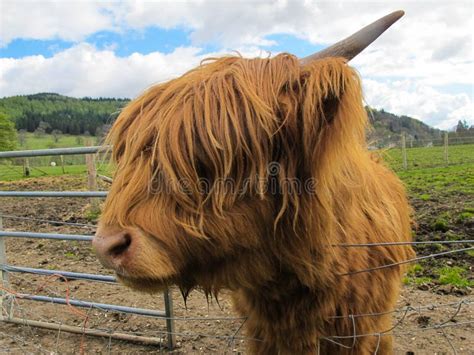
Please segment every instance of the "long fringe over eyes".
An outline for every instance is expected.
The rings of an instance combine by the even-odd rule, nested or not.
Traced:
[[[296,194],[288,182],[296,181],[303,185],[309,179],[323,179],[329,190],[333,184],[328,180],[336,177],[338,185],[351,184],[363,174],[363,149],[366,117],[363,109],[359,78],[342,58],[324,59],[302,68],[296,56],[282,54],[270,59],[248,59],[233,57],[209,60],[197,68],[176,79],[153,87],[129,104],[120,115],[109,134],[108,141],[114,146],[113,156],[120,174],[116,175],[108,203],[115,207],[105,211],[113,210],[115,222],[126,225],[133,208],[146,199],[159,197],[161,206],[167,206],[169,216],[197,235],[203,234],[201,227],[205,212],[220,215],[240,199],[255,197],[263,199],[268,192],[270,173],[280,188],[280,210],[275,216],[275,225],[289,214],[295,227],[301,216],[305,192]],[[319,197],[322,206],[330,210],[329,201],[322,200],[326,190]],[[270,164],[277,166],[277,173],[269,171]],[[229,182],[233,189],[229,193]],[[333,117],[327,117],[329,110]]]

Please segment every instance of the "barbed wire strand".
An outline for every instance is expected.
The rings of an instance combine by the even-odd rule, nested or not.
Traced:
[[[397,336],[410,334],[417,333],[424,331],[441,329],[450,328],[461,326],[474,324],[474,319],[469,321],[459,322],[448,324],[443,323],[442,325],[438,324],[428,327],[424,327],[417,329],[412,330],[393,333],[382,332],[378,333],[374,333],[358,334],[356,338],[378,336],[379,334],[382,336],[386,336],[390,335]],[[325,336],[321,339],[351,339],[353,335],[344,336],[332,335],[330,336]]]
[[[453,351],[453,354],[456,355],[458,354],[457,351],[451,341],[446,333],[444,328],[441,328],[441,331],[443,335],[447,341],[449,345]]]
[[[201,337],[211,337],[221,339],[237,339],[257,341],[264,341],[260,339],[251,338],[247,337],[236,337],[235,334],[231,336],[220,335],[208,334],[200,334],[185,332],[172,332],[171,334],[182,336],[194,336],[198,335]],[[386,332],[392,331],[389,329],[385,332],[365,334],[359,334],[348,336],[350,338],[354,337],[359,338],[363,336],[375,336],[379,337],[382,335],[386,335]],[[427,328],[423,328],[422,330],[435,329],[439,329],[454,326],[454,325],[446,325],[446,321]],[[327,340],[339,345],[340,343],[331,338],[348,338],[345,336],[332,336],[330,337],[325,337]],[[454,319],[459,313],[459,306],[458,309],[453,316],[450,317],[448,321]],[[457,326],[466,324],[470,324],[473,322],[460,322],[455,325]],[[164,331],[160,331],[157,333],[169,334],[169,332]],[[424,307],[427,308],[432,308],[432,305]],[[416,309],[412,307],[409,308],[416,311]],[[403,332],[409,334],[414,331],[408,332]],[[404,319],[406,315],[402,318]],[[400,321],[397,323],[401,323]]]
[[[463,299],[457,302],[453,302],[438,304],[420,305],[416,307],[410,305],[402,308],[396,309],[390,311],[374,313],[354,314],[349,315],[345,316],[333,316],[329,318],[363,317],[370,316],[376,316],[385,315],[391,313],[402,312],[405,314],[409,311],[414,311],[419,313],[423,310],[428,310],[433,311],[439,308],[446,307],[455,306],[456,310],[454,314],[447,322],[458,315],[460,310],[463,305],[468,305],[473,304],[474,300],[468,299]],[[248,317],[158,317],[161,319],[189,320],[223,320],[221,319],[230,320],[246,320]],[[106,312],[125,313],[118,310],[114,311],[107,310],[98,306],[93,308]],[[49,290],[50,292],[54,294],[53,290]]]
[[[167,335],[165,334],[172,334],[180,336],[196,336],[209,338],[224,339],[228,340],[232,338],[237,339],[246,340],[250,339],[247,337],[241,336],[232,335],[221,335],[209,334],[182,332],[177,332],[159,331],[155,331],[155,333]],[[40,288],[46,290],[53,295],[58,295],[54,291],[43,286]],[[110,313],[110,311],[94,306],[93,308],[103,311],[105,313]],[[4,288],[4,290],[15,295],[16,291],[9,290]],[[118,310],[112,312],[116,313],[125,313]],[[208,318],[203,317],[199,320],[208,320]],[[254,340],[261,341],[258,339],[250,338]],[[167,319],[164,317],[160,317],[160,319]],[[22,300],[21,295],[20,295],[19,299]],[[99,332],[101,330],[97,329],[95,330]],[[93,331],[92,329],[89,331]],[[242,326],[238,327],[241,328]],[[50,303],[53,304],[55,303]]]
[[[465,248],[447,251],[414,258],[398,262],[383,265],[371,268],[363,269],[341,274],[336,274],[339,276],[348,276],[366,272],[370,272],[392,267],[409,263],[434,257],[462,252],[468,251],[470,250],[474,250],[474,247],[468,247],[470,248]]]
[[[192,332],[172,332],[171,334],[182,336],[191,336],[210,337],[218,339],[226,339],[231,340],[231,345],[237,339],[253,341],[263,341],[263,340],[254,338],[237,336],[238,333],[245,322],[245,319],[244,321],[236,332],[232,335],[201,334],[197,334]],[[454,325],[446,324],[451,321],[456,317],[457,317],[463,305],[472,302],[462,300],[457,305],[457,309],[453,315],[448,320],[430,327],[423,328],[423,330],[428,329],[443,329]],[[387,332],[393,331],[396,328],[402,323],[410,310],[420,312],[421,306],[417,309],[411,306],[409,306],[404,308],[404,314],[401,319],[393,327],[386,331]],[[352,338],[354,344],[354,339],[364,336],[375,336],[380,337],[385,334],[384,332],[365,334],[357,334],[354,327],[353,334],[348,338]],[[472,324],[472,322],[458,322],[456,326],[464,324]],[[451,251],[456,252],[473,249],[474,248],[468,248]],[[168,331],[158,331],[158,334],[170,334]],[[431,254],[430,257],[447,254],[445,253]],[[354,323],[355,316],[363,316],[361,315],[349,315]],[[200,320],[209,320],[212,318],[204,317],[199,317]],[[424,306],[425,309],[433,309],[433,305]],[[189,317],[182,317],[183,320],[189,320]],[[61,277],[63,275],[55,275]],[[101,307],[93,307],[99,309]],[[330,340],[334,342],[334,338]],[[45,289],[45,287],[39,287],[41,288]],[[90,311],[92,308],[89,308],[89,313]],[[396,333],[399,334],[404,334],[402,333]],[[409,333],[411,332],[404,332]]]
[[[12,215],[0,214],[0,217],[11,219],[26,220],[35,221],[52,224],[64,225],[76,227],[78,227],[97,228],[97,225],[82,223],[68,222],[53,220],[46,219],[42,219],[30,217],[18,216]]]
[[[367,247],[390,246],[401,246],[412,245],[416,245],[447,244],[469,244],[474,243],[474,240],[470,239],[466,240],[454,240],[432,241],[415,241],[409,242],[410,241],[397,242],[391,242],[369,243],[362,243],[348,244],[344,243],[336,244],[331,244],[332,247]]]
[[[329,319],[334,319],[349,318],[353,317],[357,318],[364,317],[373,317],[382,316],[393,313],[405,313],[411,310],[423,309],[434,310],[438,308],[448,307],[453,306],[458,308],[463,305],[469,305],[474,303],[474,299],[464,299],[457,302],[452,302],[437,304],[432,304],[420,306],[416,309],[410,305],[404,307],[382,312],[365,313],[359,314],[340,315],[330,316]],[[189,321],[220,321],[224,320],[228,321],[243,320],[247,320],[248,317],[244,316],[236,317],[220,317],[194,316],[190,317],[186,316],[175,316],[171,317],[161,316],[158,318],[166,320]],[[34,274],[34,275],[49,276],[62,276],[57,279],[68,279],[63,275],[59,274],[49,275]],[[105,312],[110,312],[110,310],[102,308],[99,306],[94,306],[95,309]],[[144,315],[144,317],[156,318],[153,316]],[[112,312],[125,313],[118,310]],[[76,302],[82,303],[81,299]],[[115,284],[119,286],[121,284]],[[44,287],[43,283],[42,287]]]

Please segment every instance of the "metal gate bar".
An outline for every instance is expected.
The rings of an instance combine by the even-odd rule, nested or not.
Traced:
[[[4,287],[8,287],[8,273],[13,272],[46,275],[58,274],[70,279],[80,279],[101,282],[117,282],[114,276],[72,272],[60,270],[48,270],[9,265],[6,262],[4,251],[4,243],[6,237],[85,241],[91,242],[93,236],[87,235],[6,231],[2,229],[2,218],[0,215],[0,281]],[[168,348],[172,350],[176,343],[174,328],[172,299],[170,290],[166,290],[164,294],[165,304],[165,311],[154,310],[115,305],[54,297],[24,294],[18,294],[18,298],[34,301],[47,302],[59,304],[69,304],[79,307],[93,307],[101,309],[161,318],[166,318]],[[162,339],[154,337],[145,337],[128,334],[90,329],[32,320],[15,318],[10,313],[5,316],[0,311],[0,320],[16,324],[25,324],[55,330],[60,330],[82,334],[100,336],[132,341],[138,341],[150,344],[162,344]],[[92,147],[65,148],[0,152],[0,159],[9,158],[20,158],[46,156],[105,153],[110,150],[111,146],[94,146]],[[48,197],[103,198],[107,196],[107,191],[0,191],[0,197]],[[10,302],[12,297],[0,289],[0,306],[6,302]]]
[[[104,282],[114,283],[118,282],[114,276],[108,275],[93,274],[73,272],[58,270],[42,269],[25,267],[13,266],[15,265],[0,264],[0,269],[7,272],[14,273],[25,273],[48,276],[53,275],[59,275],[63,276],[68,279],[77,280],[84,280]]]
[[[66,240],[85,241],[89,242],[93,240],[93,236],[89,235],[81,235],[67,234],[47,233],[25,232],[19,232],[0,230],[0,237],[26,238],[37,239],[45,239]]]
[[[66,305],[70,304],[77,307],[88,308],[94,308],[102,310],[115,311],[123,313],[135,314],[139,315],[166,318],[166,311],[160,311],[147,309],[108,304],[103,303],[91,302],[80,300],[46,296],[17,293],[15,297],[22,300],[30,300],[35,301],[52,303]]]
[[[83,198],[102,197],[107,197],[107,191],[0,191],[0,197],[79,197]]]
[[[5,158],[19,158],[32,157],[45,156],[68,155],[75,155],[92,154],[102,152],[106,152],[110,150],[111,146],[91,146],[89,147],[60,148],[48,149],[28,150],[16,151],[12,151],[0,152],[0,159]]]

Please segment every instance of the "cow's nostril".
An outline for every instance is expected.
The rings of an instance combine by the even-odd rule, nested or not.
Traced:
[[[128,233],[126,233],[121,236],[121,240],[109,250],[109,253],[114,256],[117,256],[125,252],[129,247],[131,245],[132,239],[131,235]]]

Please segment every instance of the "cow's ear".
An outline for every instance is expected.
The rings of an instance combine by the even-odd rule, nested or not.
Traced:
[[[320,135],[325,128],[334,125],[334,122],[338,119],[340,108],[345,98],[350,78],[353,74],[347,65],[347,61],[343,58],[325,58],[312,62],[301,69],[300,84],[301,89],[300,96],[301,109],[299,113],[299,120],[304,128],[304,139],[307,140],[307,149],[311,149],[311,146],[320,141]]]
[[[330,93],[327,97],[323,99],[322,103],[321,112],[321,119],[324,121],[321,123],[332,124],[337,114],[343,92],[342,92],[337,95],[337,97],[334,93]]]
[[[341,151],[341,147],[361,142],[365,139],[366,115],[363,107],[362,93],[359,76],[356,71],[348,66],[345,58],[324,58],[302,67],[300,78],[300,109],[298,113],[298,120],[300,127],[302,144],[305,160],[312,166],[318,166],[318,159],[321,159],[321,155],[330,156],[329,151]]]

